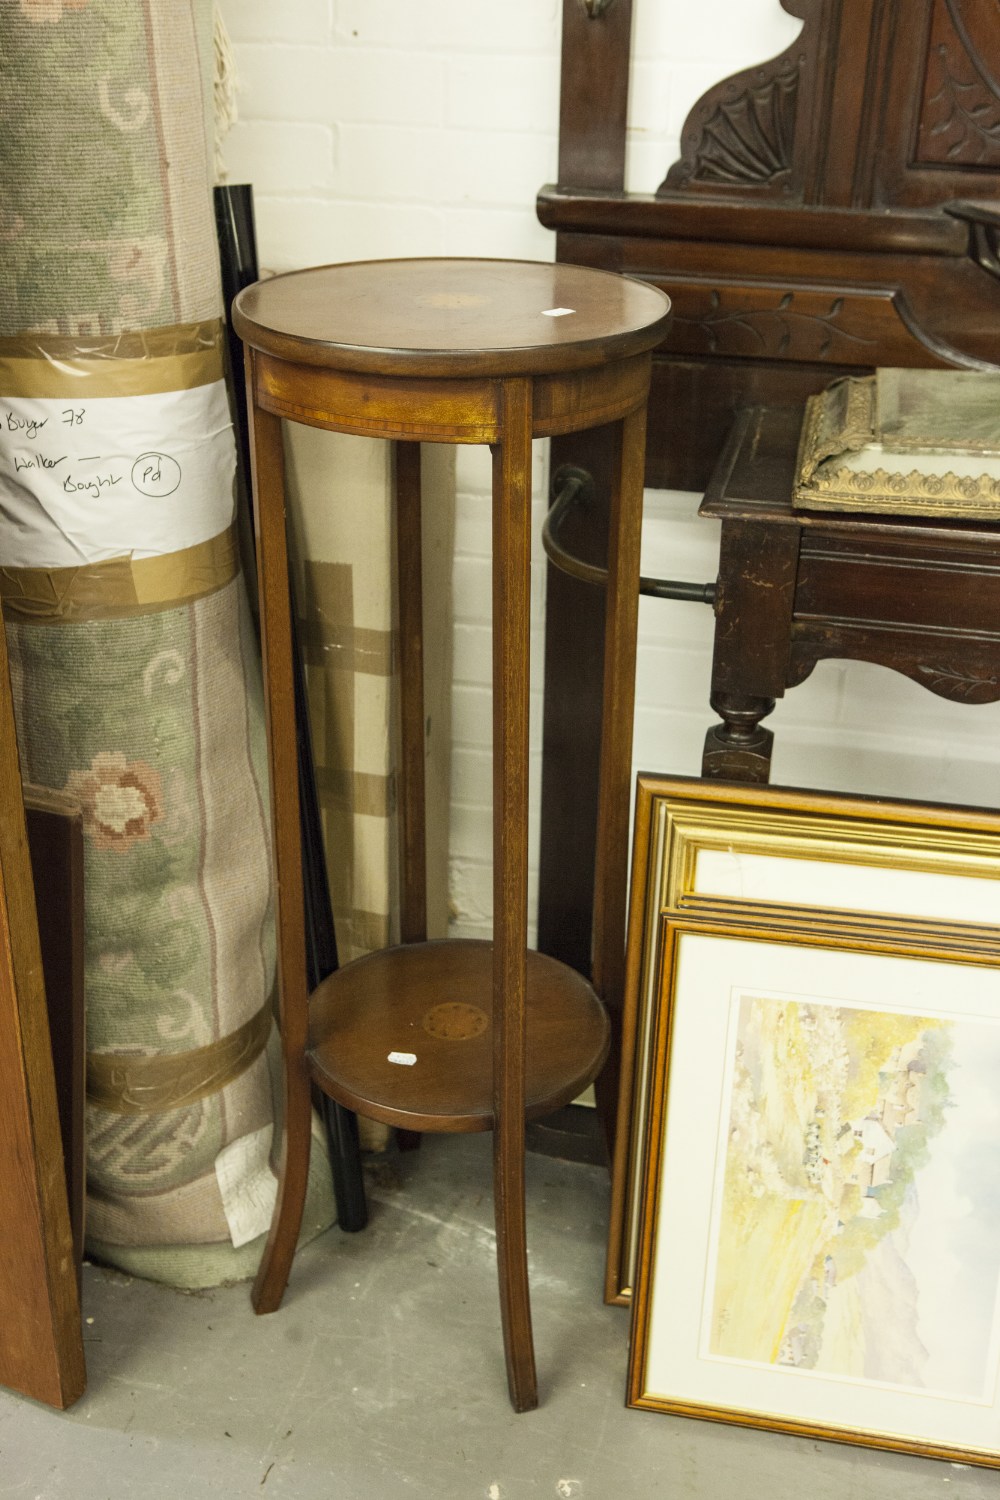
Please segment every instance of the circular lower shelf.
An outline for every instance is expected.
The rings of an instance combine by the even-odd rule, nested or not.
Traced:
[[[330,976],[315,990],[310,1003],[309,1063],[313,1079],[331,1098],[361,1114],[403,1129],[469,1133],[493,1126],[492,942],[446,940],[393,947],[356,960]],[[596,1076],[607,1054],[610,1030],[606,1011],[589,983],[573,970],[549,956],[527,952],[526,1039],[526,1119],[537,1118],[572,1100]]]

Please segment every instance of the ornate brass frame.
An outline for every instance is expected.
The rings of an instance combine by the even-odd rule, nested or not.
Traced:
[[[638,779],[634,829],[620,1084],[614,1157],[605,1296],[610,1303],[629,1304],[636,1266],[642,1142],[647,1114],[645,1079],[660,973],[660,921],[666,914],[689,915],[753,929],[766,922],[770,931],[800,933],[823,921],[847,938],[879,934],[936,945],[944,951],[975,951],[1000,957],[1000,929],[991,921],[925,914],[915,921],[900,901],[893,911],[818,905],[799,889],[792,900],[740,899],[707,891],[698,876],[698,857],[710,852],[796,860],[807,876],[807,861],[842,867],[997,882],[995,910],[1000,914],[1000,814],[981,810],[826,794],[765,786],[641,775]]]
[[[1000,395],[1000,376],[994,373],[951,370],[900,370],[888,368],[870,376],[841,378],[806,401],[798,458],[794,504],[803,509],[972,519],[994,521],[1000,517],[1000,427],[997,412]]]
[[[922,1368],[927,1356],[916,1323],[916,1280],[904,1312],[880,1281],[878,1299],[889,1304],[868,1330],[855,1310],[850,1355],[844,1349],[843,1303],[857,1307],[850,1274],[840,1290],[836,1263],[842,1252],[839,1236],[871,1216],[856,1211],[837,1228],[823,1193],[787,1205],[766,1192],[748,1221],[739,1194],[756,1205],[752,1181],[730,1174],[731,1131],[749,1108],[773,1111],[770,1104],[736,1106],[736,1083],[723,1084],[727,1067],[739,1074],[741,1052],[732,1029],[734,997],[750,1039],[776,1048],[760,1100],[782,1095],[786,1118],[795,1116],[799,1073],[790,1039],[800,1007],[813,1027],[816,1007],[805,994],[843,997],[818,1004],[841,1018],[869,1008],[917,1025],[927,1015],[921,1046],[938,1033],[933,1007],[937,996],[951,993],[953,1021],[976,1030],[970,1045],[981,1056],[979,1030],[990,1029],[989,1055],[996,1051],[1000,1003],[995,982],[1000,946],[961,945],[956,928],[862,933],[814,922],[783,928],[761,914],[755,922],[728,922],[674,911],[660,914],[657,929],[657,1008],[650,1062],[652,1084],[643,1177],[641,1249],[633,1311],[627,1402],[630,1406],[1000,1468],[996,1286],[986,1273],[976,1283],[992,1304],[993,1338],[963,1346],[967,1395],[931,1374],[925,1386],[896,1372]],[[892,1365],[857,1363],[859,1351],[882,1348],[879,1334],[897,1326],[902,1355]],[[806,1353],[810,1316],[823,1331],[827,1300],[839,1297],[832,1351],[818,1364],[824,1331]],[[936,1300],[952,1348],[951,1326],[962,1316],[948,1291]],[[770,1237],[776,1201],[781,1222],[806,1220],[799,1233]],[[758,1161],[755,1128],[744,1123],[746,1160]],[[828,1267],[824,1289],[818,1291],[814,1271],[803,1271],[813,1257]],[[730,1209],[722,1210],[719,1160],[725,1163],[726,1194],[738,1193]],[[868,1017],[855,1021],[854,1046],[863,1057]],[[810,1307],[806,1323],[793,1322],[806,1285]],[[795,1088],[781,1092],[781,1055]],[[924,1216],[937,1230],[941,1200]],[[927,1263],[923,1263],[924,1289],[936,1284]],[[691,1107],[692,1091],[708,1100],[703,1110]],[[794,1307],[785,1295],[788,1285],[801,1289]],[[912,1232],[913,1207],[908,1197],[906,1242]],[[940,964],[950,972],[950,985],[934,972]],[[677,1108],[681,1125],[671,1133],[671,1111]],[[823,1224],[815,1241],[810,1213]],[[896,1002],[882,1000],[884,982]]]

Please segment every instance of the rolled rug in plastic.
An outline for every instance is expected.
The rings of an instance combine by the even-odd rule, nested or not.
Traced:
[[[271,1046],[274,951],[267,778],[259,663],[233,531],[234,446],[223,376],[218,260],[211,200],[211,131],[206,127],[213,21],[209,0],[7,0],[0,48],[0,194],[0,577],[24,776],[74,796],[84,813],[88,1112],[88,1249],[125,1270],[191,1287],[252,1274],[273,1203]],[[305,1233],[316,1232],[334,1217],[327,1161],[316,1149]]]

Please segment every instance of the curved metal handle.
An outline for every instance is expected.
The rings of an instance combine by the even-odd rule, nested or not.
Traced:
[[[589,19],[596,19],[610,9],[615,0],[579,0],[586,12]]]
[[[562,521],[568,511],[577,503],[586,505],[592,501],[594,494],[594,481],[588,470],[572,465],[563,465],[552,475],[550,490],[551,507],[543,524],[541,536],[543,547],[551,563],[565,573],[585,583],[598,587],[607,586],[607,570],[578,558],[563,546],[559,536]],[[641,595],[714,605],[717,585],[714,581],[700,583],[641,576],[639,591]]]
[[[993,201],[973,200],[959,200],[942,205],[944,212],[967,223],[971,227],[970,252],[973,259],[979,266],[993,276],[1000,278],[1000,210]]]

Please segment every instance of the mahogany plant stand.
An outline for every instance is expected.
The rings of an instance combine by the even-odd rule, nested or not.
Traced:
[[[537,1405],[525,1238],[524,1121],[561,1107],[599,1073],[609,1047],[609,1026],[602,1000],[620,987],[623,967],[629,794],[645,421],[651,350],[665,332],[670,304],[660,292],[610,273],[534,263],[435,259],[332,265],[278,277],[243,290],[233,305],[234,324],[246,348],[276,871],[280,1010],[286,1098],[277,1206],[252,1297],[258,1313],[276,1309],[287,1282],[303,1207],[310,1140],[310,1081],[342,1105],[406,1131],[494,1131],[494,1188],[502,1326],[511,1402],[519,1412]],[[305,963],[281,420],[395,441],[401,702],[401,945],[347,964],[308,995]],[[526,950],[531,439],[614,423],[616,467],[606,620],[608,633],[593,984],[555,960]],[[420,441],[491,444],[493,469],[494,941],[426,942],[420,487]]]

